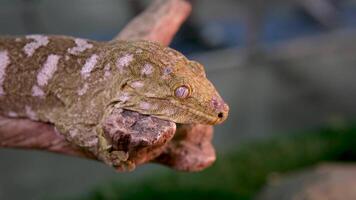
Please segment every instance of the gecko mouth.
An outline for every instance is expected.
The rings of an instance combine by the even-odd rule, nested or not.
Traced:
[[[225,118],[223,113],[219,113],[218,115],[212,115],[206,112],[201,111],[195,108],[190,107],[190,106],[179,104],[180,103],[171,102],[172,104],[180,109],[181,109],[182,113],[185,114],[186,114],[192,117],[192,121],[195,122],[203,124],[215,125],[220,123],[225,120],[222,120]],[[179,123],[182,124],[184,123]]]
[[[190,105],[183,105],[182,103],[174,101],[164,100],[160,99],[164,105],[165,103],[167,107],[175,107],[178,112],[172,113],[165,113],[167,112],[157,113],[145,112],[145,111],[141,109],[137,109],[135,106],[131,105],[127,105],[122,107],[122,108],[138,112],[147,115],[155,116],[156,117],[170,121],[171,121],[177,124],[199,124],[216,125],[222,123],[227,117],[227,112],[221,112],[212,114],[208,112],[200,111],[202,110],[197,109]],[[178,117],[180,116],[185,116],[183,117]],[[176,114],[179,113],[179,115]]]

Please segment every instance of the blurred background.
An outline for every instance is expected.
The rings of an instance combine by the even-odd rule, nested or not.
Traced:
[[[204,64],[209,78],[230,106],[229,120],[215,128],[214,143],[217,153],[217,162],[204,172],[190,174],[173,171],[162,166],[151,164],[140,167],[131,173],[118,173],[98,162],[42,152],[4,149],[0,149],[0,199],[103,199],[246,199],[303,199],[304,189],[329,177],[356,177],[352,162],[356,160],[356,58],[356,0],[222,0],[218,1],[194,0],[192,13],[175,38],[171,46],[187,56]],[[37,33],[69,35],[97,40],[110,40],[131,19],[145,8],[149,1],[126,0],[0,0],[0,35],[20,35]],[[338,178],[335,185],[345,185],[345,180]],[[348,185],[356,186],[356,182],[348,181]]]

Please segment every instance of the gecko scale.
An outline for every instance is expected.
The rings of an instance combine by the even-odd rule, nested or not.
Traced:
[[[177,123],[219,124],[226,119],[229,109],[211,83],[206,77],[203,66],[195,61],[191,61],[175,50],[165,47],[153,42],[143,41],[121,41],[99,42],[63,36],[29,35],[25,37],[0,37],[0,115],[10,117],[19,117],[54,124],[56,130],[64,136],[68,141],[92,152],[105,162],[110,155],[109,146],[103,137],[102,122],[115,108],[123,108]]]

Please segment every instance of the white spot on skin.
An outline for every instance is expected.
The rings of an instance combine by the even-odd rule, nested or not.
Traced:
[[[37,35],[30,35],[25,37],[28,39],[30,39],[35,40],[25,45],[23,49],[27,56],[29,57],[33,55],[36,50],[42,46],[46,46],[49,42],[48,38],[47,36]]]
[[[40,71],[37,76],[37,84],[42,87],[47,85],[49,80],[53,77],[54,74],[57,69],[58,64],[60,57],[61,56],[55,55],[49,55],[45,63]]]
[[[123,93],[119,95],[118,100],[122,102],[126,102],[131,98],[129,94],[127,93]]]
[[[128,65],[132,62],[133,58],[133,55],[131,54],[128,54],[124,55],[124,56],[117,59],[116,64],[116,65],[120,72],[123,72],[125,67],[130,66]]]
[[[151,104],[146,102],[140,102],[140,108],[144,110],[149,110],[151,108]]]
[[[136,88],[140,88],[144,86],[144,85],[145,84],[140,81],[135,81],[131,83],[130,82],[131,87]]]
[[[32,109],[30,106],[25,106],[25,110],[26,114],[29,119],[37,121],[38,119],[37,115]]]
[[[66,62],[67,61],[71,58],[67,55],[65,57]]]
[[[5,79],[6,73],[6,69],[9,64],[10,64],[10,60],[8,54],[8,52],[6,51],[0,51],[0,96],[6,95],[5,94],[5,92],[3,88],[3,84]]]
[[[150,64],[145,64],[142,69],[141,72],[142,75],[148,75],[152,74],[153,70],[153,66]]]
[[[87,78],[91,75],[90,74],[95,67],[97,63],[98,59],[98,55],[94,54],[91,57],[86,60],[86,62],[83,67],[81,71],[81,74],[85,80]]]
[[[69,137],[73,139],[74,137],[78,135],[78,131],[76,130],[70,130],[69,133]]]
[[[43,90],[39,87],[36,85],[35,84],[32,88],[32,96],[34,96],[37,97],[35,96],[43,97],[45,94]]]
[[[21,42],[21,38],[17,38],[16,37],[15,42]]]
[[[88,141],[86,146],[91,147],[96,146],[98,143],[98,138],[93,138],[92,140]]]
[[[86,41],[88,40],[78,38],[74,40],[74,41],[77,46],[73,47],[68,49],[68,53],[75,55],[77,55],[82,52],[84,52],[84,51],[93,47],[94,46]]]
[[[111,70],[110,72],[111,68],[110,64],[106,64],[108,65],[105,65],[104,70],[104,75],[105,77],[109,77],[111,74]]]
[[[84,95],[87,91],[89,88],[88,84],[86,82],[83,87],[77,91],[77,94],[80,96]]]
[[[51,54],[53,55],[49,55],[46,61],[41,69],[37,75],[37,84],[32,87],[32,96],[37,96],[42,97],[45,95],[44,92],[41,87],[43,87],[47,85],[49,80],[52,78],[57,69],[60,56]]]
[[[18,117],[18,114],[16,112],[10,111],[8,113],[9,118],[10,117]]]

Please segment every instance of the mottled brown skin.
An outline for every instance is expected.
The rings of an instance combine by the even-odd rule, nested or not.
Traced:
[[[0,114],[4,116],[17,117],[29,117],[25,107],[30,107],[35,115],[37,120],[54,124],[59,133],[63,134],[67,140],[94,153],[101,159],[109,164],[117,165],[120,161],[121,152],[109,152],[110,147],[103,135],[102,122],[112,111],[115,106],[179,123],[219,124],[227,118],[228,108],[206,76],[202,65],[188,59],[176,51],[152,42],[144,41],[126,41],[104,42],[87,41],[93,46],[75,55],[68,53],[68,49],[75,47],[74,38],[62,36],[48,36],[49,40],[48,44],[37,48],[31,56],[26,55],[23,49],[33,39],[5,37],[0,37],[0,51],[7,51],[11,63],[6,69],[3,84],[3,88],[6,94],[0,97]],[[54,54],[60,56],[56,72],[48,79],[48,84],[42,87],[45,96],[33,96],[32,88],[36,83],[36,77],[49,56]],[[97,61],[86,79],[81,72],[83,67],[93,55],[97,55]],[[175,90],[182,86],[190,88],[189,94],[182,98],[177,97]],[[118,163],[110,163],[110,156],[118,156]],[[79,95],[77,91],[87,85],[85,94]]]

